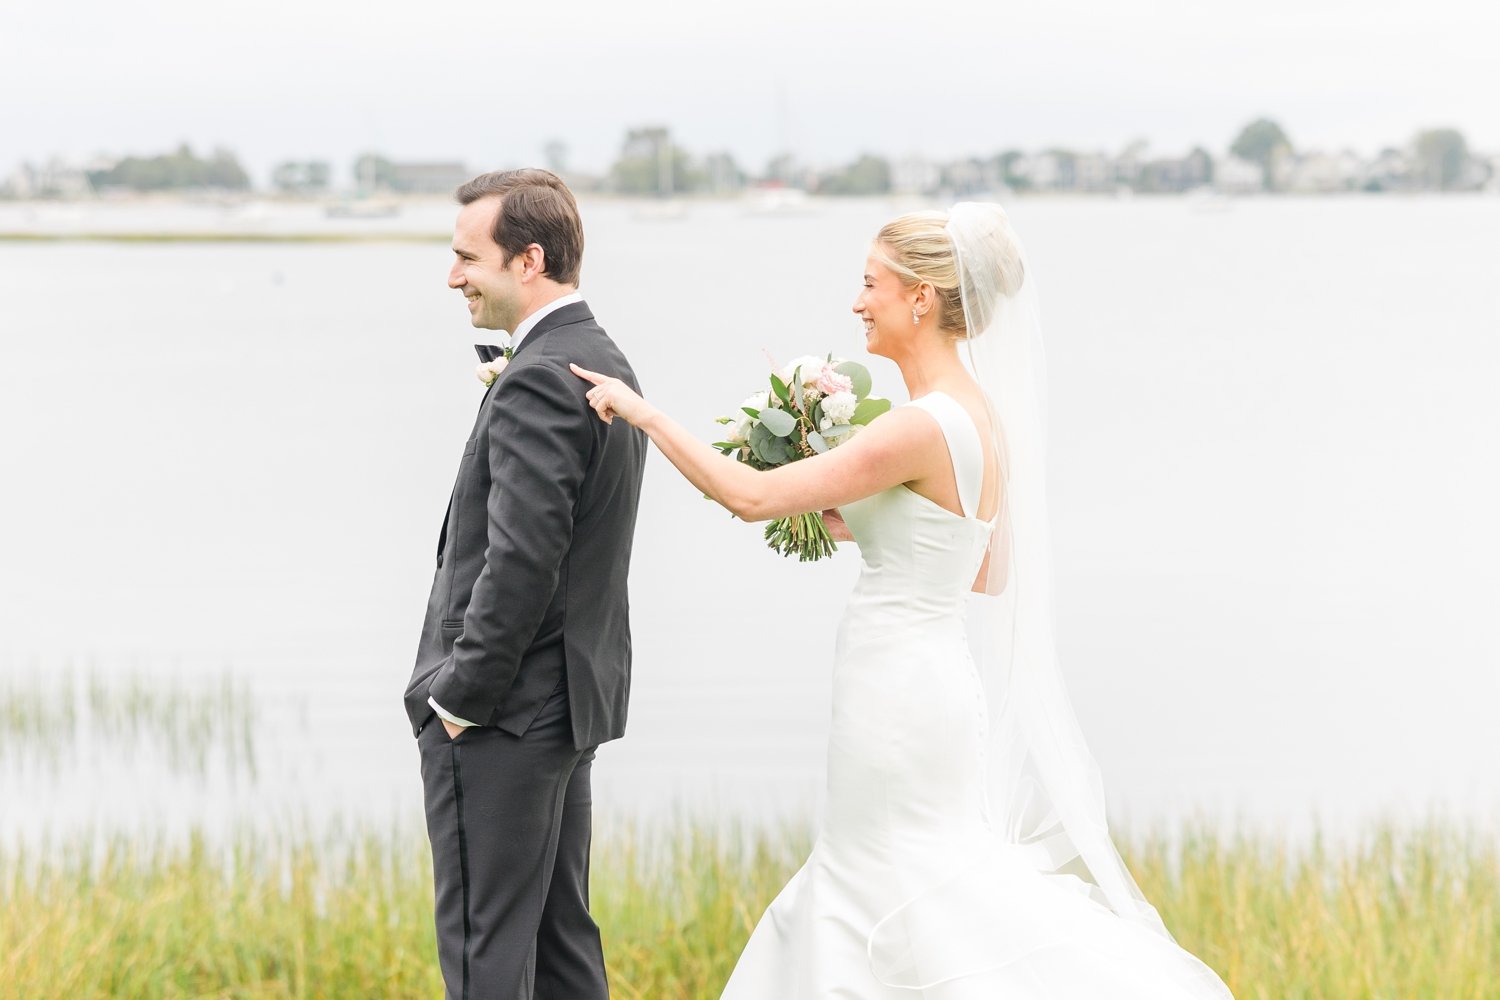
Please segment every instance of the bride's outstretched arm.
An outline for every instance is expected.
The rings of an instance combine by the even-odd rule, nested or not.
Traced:
[[[723,455],[636,394],[620,380],[573,366],[574,374],[595,384],[588,394],[590,404],[607,423],[617,415],[645,431],[660,451],[695,487],[745,521],[758,521],[836,507],[901,484],[918,482],[947,469],[949,459],[939,426],[927,413],[913,408],[894,409],[861,431],[852,440],[825,453],[769,471],[759,471]]]

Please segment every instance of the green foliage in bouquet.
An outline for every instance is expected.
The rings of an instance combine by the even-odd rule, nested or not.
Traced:
[[[755,394],[740,405],[741,416],[720,417],[718,422],[731,428],[727,437],[713,446],[758,470],[768,470],[826,452],[852,438],[855,433],[891,408],[890,400],[871,396],[872,381],[868,368],[854,361],[835,360],[831,354],[827,358],[805,357],[769,376],[769,391]],[[785,556],[797,555],[800,561],[811,561],[831,555],[837,548],[819,511],[773,520],[764,531],[769,547]]]

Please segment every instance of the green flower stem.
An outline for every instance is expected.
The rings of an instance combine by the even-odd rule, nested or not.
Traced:
[[[828,530],[821,513],[813,512],[775,520],[766,525],[765,536],[770,548],[785,556],[797,555],[801,562],[813,561],[830,556],[838,549]]]

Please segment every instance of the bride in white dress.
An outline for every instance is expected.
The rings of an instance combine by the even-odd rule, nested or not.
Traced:
[[[962,203],[950,211],[907,214],[885,225],[875,237],[854,311],[864,320],[868,349],[898,364],[911,399],[828,453],[763,473],[726,458],[607,374],[573,370],[594,384],[587,398],[604,421],[619,416],[640,427],[693,485],[746,521],[835,508],[861,551],[862,572],[837,633],[826,815],[810,856],[758,923],[723,993],[726,1000],[1226,1000],[1230,992],[1207,966],[1176,945],[1127,872],[1106,831],[1102,786],[1065,694],[1053,653],[1046,513],[1043,376],[1034,282],[1004,211],[995,204]]]

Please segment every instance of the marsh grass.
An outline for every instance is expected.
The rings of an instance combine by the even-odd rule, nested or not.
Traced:
[[[97,759],[101,754],[129,762],[139,759],[159,762],[168,772],[200,778],[222,771],[228,778],[254,780],[257,767],[255,737],[260,713],[248,683],[230,673],[191,678],[167,677],[140,671],[115,674],[65,669],[53,673],[0,675],[0,759],[13,766],[36,765],[55,772],[83,758]]]
[[[265,233],[224,230],[218,231],[163,232],[145,231],[55,233],[23,231],[0,232],[0,243],[112,243],[135,244],[322,244],[429,243],[448,242],[452,237],[442,233],[414,232],[348,232],[344,231]]]
[[[0,854],[0,998],[429,998],[441,995],[431,920],[431,871],[425,840],[419,831],[361,828],[274,836],[244,831],[217,846],[201,834],[178,841],[84,841]],[[1221,836],[1198,830],[1130,843],[1126,859],[1180,941],[1222,974],[1240,1000],[1485,1000],[1500,996],[1500,863],[1493,838],[1435,823],[1413,829],[1378,828],[1362,841],[1334,850],[1317,843],[1294,851],[1266,836]],[[715,998],[758,916],[805,855],[808,839],[801,831],[751,833],[684,820],[645,831],[601,826],[594,857],[594,908],[605,936],[613,993],[617,1000]]]

